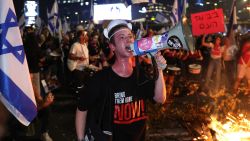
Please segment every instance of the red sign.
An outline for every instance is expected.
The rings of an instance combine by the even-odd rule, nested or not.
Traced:
[[[192,14],[191,15],[192,27],[192,31],[194,36],[196,35],[209,34],[221,32],[224,32],[225,30],[224,18],[223,11],[222,9],[214,9],[216,10],[211,10],[209,11]]]

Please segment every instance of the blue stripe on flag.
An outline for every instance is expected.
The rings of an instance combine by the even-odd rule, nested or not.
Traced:
[[[49,22],[48,25],[49,25],[49,29],[52,31],[50,32],[54,32],[51,34],[54,34],[55,30],[55,28],[53,24],[54,23]]]
[[[21,113],[27,120],[27,121],[31,122],[36,116],[37,111],[36,106],[33,102],[11,79],[0,69],[0,80],[1,84],[0,87],[0,91],[5,99]]]
[[[58,15],[59,14],[55,13],[49,17],[48,20],[51,20],[55,18],[53,17],[58,17]]]

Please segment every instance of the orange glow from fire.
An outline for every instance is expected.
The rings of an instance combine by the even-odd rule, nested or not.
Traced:
[[[218,121],[215,117],[211,117],[211,121],[210,128],[214,130],[216,133],[216,137],[218,141],[250,141],[250,121],[246,119],[246,118],[243,114],[239,114],[238,117],[234,117],[233,115],[229,114],[226,117],[226,121],[222,123],[223,122]]]

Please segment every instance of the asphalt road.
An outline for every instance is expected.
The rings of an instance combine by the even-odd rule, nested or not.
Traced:
[[[52,137],[54,141],[76,141],[74,122],[75,117],[76,103],[76,94],[70,90],[65,88],[61,88],[53,92],[55,99],[54,103],[51,105],[49,133],[51,137]],[[153,126],[149,132],[148,137],[148,141],[171,141],[173,140],[168,138],[173,136],[172,133],[178,137],[182,136],[186,137],[181,141],[187,141],[186,138],[191,137],[186,135],[187,131],[185,128],[180,128],[179,123],[175,120],[179,118],[175,117],[171,119],[167,118],[164,116],[160,119],[156,120],[159,122],[163,121],[168,124],[159,123]],[[14,133],[14,134],[7,136],[9,137],[3,140],[4,141],[41,141],[39,131],[40,123],[38,119],[34,124],[34,129],[31,131],[34,131],[34,135],[30,136],[20,136],[14,139],[13,140],[13,135],[18,135]],[[242,108],[240,109],[245,109],[247,117],[249,118],[249,111],[250,111],[249,107],[250,101],[249,102],[250,95],[246,95],[240,94],[235,98],[241,100],[237,107]],[[185,101],[195,102],[197,96],[190,96],[180,96],[174,97],[175,100],[181,102],[176,102],[177,105],[181,106],[180,110],[186,109],[179,104]],[[21,125],[20,124],[10,124],[9,127],[10,131],[15,131],[21,133],[17,125]],[[209,98],[205,95],[202,95],[198,94],[199,98]],[[157,112],[151,115],[165,115],[164,112],[161,114]],[[167,111],[169,114],[171,111],[171,107]],[[179,106],[173,105],[173,109]],[[154,111],[160,111],[159,109]],[[222,96],[222,98],[224,97],[226,96]],[[165,137],[165,139],[162,138]],[[177,124],[172,124],[175,123]]]
[[[74,141],[76,140],[74,123],[76,106],[76,96],[73,92],[68,89],[64,88],[61,88],[57,90],[53,92],[53,93],[55,97],[54,103],[51,105],[50,110],[50,114],[49,123],[50,121],[49,129],[49,133],[53,140],[54,141]],[[8,128],[7,137],[2,140],[3,141],[41,141],[40,138],[40,130],[41,124],[39,120],[35,120],[33,124],[29,127],[30,131],[28,132],[26,131],[29,129],[23,126],[18,122],[16,120],[14,117],[10,116],[9,121]],[[27,133],[31,134],[27,136]]]

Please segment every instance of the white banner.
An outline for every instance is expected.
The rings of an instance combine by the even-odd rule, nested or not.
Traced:
[[[118,3],[120,4],[110,4],[98,5],[94,5],[94,20],[110,20],[117,19],[130,20],[132,19],[131,12],[131,6],[127,7],[122,3]]]

